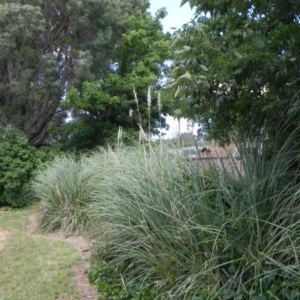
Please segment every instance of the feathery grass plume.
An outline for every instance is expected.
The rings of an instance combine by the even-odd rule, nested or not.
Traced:
[[[139,148],[121,149],[117,152],[102,153],[102,156],[95,157],[92,165],[101,168],[100,180],[92,179],[93,200],[89,207],[89,213],[98,225],[93,227],[99,236],[98,260],[103,261],[121,274],[125,285],[145,283],[160,293],[157,299],[193,299],[197,298],[212,299],[229,297],[237,299],[248,299],[255,296],[266,295],[271,291],[279,299],[285,299],[284,294],[300,291],[300,237],[300,203],[296,172],[291,169],[295,161],[298,144],[288,142],[270,158],[266,144],[267,140],[245,141],[240,146],[241,160],[229,159],[230,166],[221,167],[184,160],[174,154],[151,148],[148,153]]]
[[[120,126],[119,125],[117,139],[117,144],[119,148],[123,146],[123,137],[122,139],[123,135],[123,128]]]
[[[41,207],[43,215],[41,222],[41,229],[47,231],[51,231],[59,229],[63,229],[66,234],[84,229],[88,222],[88,217],[86,213],[86,206],[90,199],[91,190],[86,185],[91,178],[90,167],[90,160],[84,156],[78,159],[71,155],[56,157],[52,162],[47,165],[46,169],[38,173],[31,184],[31,188],[35,197],[41,201]]]
[[[139,139],[140,143],[142,141],[150,141],[149,137],[147,135],[143,129],[140,123],[138,123],[139,129]]]
[[[139,101],[138,103],[138,99],[137,94],[135,89],[134,87],[133,92],[134,96],[134,100],[138,106]]]
[[[150,86],[148,87],[147,98],[148,114],[148,130],[149,140],[148,138],[149,143],[149,147],[150,147],[151,135],[151,88]]]
[[[159,90],[158,95],[158,108],[160,114],[162,110],[162,103],[161,94]]]
[[[151,86],[148,87],[147,98],[147,102],[148,110],[151,110]]]
[[[162,150],[162,123],[161,119],[162,107],[162,103],[161,94],[159,90],[158,94],[158,98],[157,101],[159,114],[159,118],[160,134],[160,140],[161,152]]]
[[[137,95],[135,88],[133,89],[134,99],[134,100],[137,106],[137,110],[139,118],[139,121],[138,125],[140,130],[139,133],[139,142],[141,142],[147,139],[144,139],[146,135],[144,132],[144,131],[142,127],[142,121],[139,107],[139,103]]]

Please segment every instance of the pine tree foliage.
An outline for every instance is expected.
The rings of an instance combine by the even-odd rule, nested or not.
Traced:
[[[51,121],[58,126],[66,115],[60,113],[58,107],[66,92],[70,87],[82,84],[83,80],[93,80],[99,77],[109,65],[111,56],[115,51],[117,43],[125,29],[127,19],[133,12],[147,8],[148,2],[143,7],[143,2],[139,0],[128,0],[124,1],[112,0],[90,0],[86,1],[76,0],[40,0],[28,1],[0,1],[0,121],[3,126],[11,125],[23,131],[28,136],[30,144],[38,147],[45,143],[47,136],[47,127]]]

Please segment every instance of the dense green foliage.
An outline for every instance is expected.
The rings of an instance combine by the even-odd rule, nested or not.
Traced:
[[[93,228],[99,235],[98,260],[110,266],[111,270],[119,271],[123,279],[118,285],[128,287],[143,283],[152,286],[154,291],[158,290],[158,299],[194,299],[198,297],[205,299],[227,299],[231,297],[235,299],[245,299],[273,295],[281,299],[288,299],[293,293],[299,295],[299,275],[297,271],[300,252],[298,234],[299,230],[297,188],[288,167],[292,159],[282,148],[270,163],[263,148],[259,153],[252,149],[242,152],[241,168],[238,162],[230,161],[231,167],[211,165],[211,170],[200,171],[201,165],[167,157],[158,151],[147,155],[130,150],[119,153],[111,153],[111,170],[101,174],[101,181],[96,180],[99,193],[94,193],[95,201],[91,206],[91,214],[102,226]],[[99,287],[104,286],[100,276],[98,280]],[[101,267],[100,275],[107,269]]]
[[[51,140],[47,139],[48,135],[47,127],[52,121],[52,126],[60,126],[67,114],[58,109],[60,103],[67,90],[72,87],[81,85],[83,81],[99,79],[105,70],[109,68],[112,56],[117,48],[116,46],[126,28],[127,18],[134,13],[146,10],[148,6],[148,1],[134,0],[93,0],[87,1],[75,0],[69,1],[53,0],[17,1],[0,1],[0,117],[0,121],[3,126],[13,125],[26,134],[29,140],[30,144],[38,147]]]
[[[29,182],[41,164],[46,158],[45,153],[30,146],[26,138],[13,132],[13,130],[8,129],[0,134],[0,205],[8,205],[14,207],[21,207],[26,205],[29,203],[30,199],[28,195],[28,190]]]
[[[175,44],[177,56],[173,71],[173,83],[174,93],[183,114],[202,123],[213,137],[225,142],[229,140],[230,134],[242,133],[251,136],[259,135],[263,126],[267,126],[269,139],[278,138],[274,130],[283,115],[288,118],[290,126],[286,128],[285,135],[289,135],[299,124],[299,111],[298,107],[300,82],[298,74],[299,70],[300,12],[300,6],[297,1],[274,0],[270,1],[259,1],[230,0],[224,1],[190,0],[183,0],[182,4],[188,2],[196,9],[196,16],[193,22],[177,32]]]
[[[289,166],[294,163],[297,146],[291,148],[288,142],[284,148],[278,148],[271,161],[263,139],[255,143],[244,142],[240,152],[241,158],[238,162],[231,159],[217,163],[188,161],[160,149],[146,151],[142,148],[122,148],[116,151],[102,149],[80,159],[68,158],[51,165],[45,174],[37,176],[36,193],[42,195],[44,212],[48,220],[56,220],[60,225],[49,229],[54,229],[71,220],[82,221],[87,231],[97,242],[97,249],[93,256],[91,278],[101,293],[106,295],[108,299],[208,299],[279,299],[297,299],[300,291],[299,265],[300,251],[299,228],[300,224],[297,177]],[[50,174],[53,179],[54,184],[49,184]],[[73,226],[66,228],[70,230],[81,228]],[[57,210],[55,201],[61,205]],[[73,194],[67,190],[79,191]],[[81,218],[83,210],[86,218]]]
[[[124,137],[124,142],[138,141],[139,122],[146,132],[157,133],[161,126],[165,127],[165,119],[159,115],[167,113],[171,106],[164,99],[160,108],[158,104],[158,96],[156,92],[161,86],[160,77],[167,71],[166,60],[171,58],[170,47],[170,40],[167,35],[163,33],[160,21],[165,15],[165,11],[161,11],[156,17],[152,17],[148,12],[131,16],[128,21],[128,28],[120,40],[115,55],[112,59],[110,69],[102,76],[101,80],[93,82],[86,82],[78,89],[71,89],[61,107],[71,111],[72,120],[59,130],[60,141],[66,148],[77,149],[90,149],[98,145],[102,145],[116,142],[119,127],[123,127]],[[151,90],[152,98],[151,105],[147,100],[148,86],[152,86]],[[135,99],[134,91],[137,95],[137,99]],[[149,109],[151,109],[151,113],[149,117]]]
[[[211,136],[224,143],[229,142],[233,136],[242,141],[239,145],[240,160],[229,159],[214,163],[205,160],[198,162],[186,160],[160,145],[159,149],[141,147],[98,150],[80,157],[66,156],[58,158],[36,176],[32,183],[32,189],[41,202],[43,211],[42,228],[46,230],[64,229],[68,233],[84,229],[97,241],[90,277],[99,290],[108,300],[116,299],[250,299],[255,300],[300,299],[300,238],[299,173],[299,109],[300,5],[295,1],[274,0],[270,1],[254,0],[181,0],[197,9],[194,21],[176,32],[174,44],[176,55],[170,89],[177,100],[179,114],[200,122]],[[78,77],[77,85],[70,89],[60,108],[70,110],[73,120],[60,131],[53,131],[67,149],[87,149],[116,140],[118,129],[123,127],[127,140],[136,140],[139,128],[156,132],[160,112],[167,113],[169,103],[158,103],[157,91],[161,88],[161,76],[167,69],[163,62],[171,57],[168,36],[163,35],[159,19],[165,15],[161,10],[155,18],[142,10],[127,19],[125,33],[116,40],[114,52],[105,68],[94,73],[94,64],[86,65],[90,52],[77,61],[84,62],[81,70],[89,69],[88,78]]]

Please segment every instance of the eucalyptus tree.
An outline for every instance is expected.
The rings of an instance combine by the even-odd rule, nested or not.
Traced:
[[[214,0],[182,0],[182,4],[188,3],[197,10],[194,20],[176,33],[175,47],[177,54],[171,87],[184,115],[202,121],[212,136],[226,142],[231,133],[242,133],[251,136],[258,136],[264,126],[270,141],[276,134],[276,128],[283,118],[288,119],[285,125],[287,135],[299,126],[300,54],[300,5],[298,1],[276,0],[267,1],[259,0],[228,0],[224,1]]]
[[[116,49],[116,45],[126,27],[126,21],[132,13],[143,9],[144,1],[140,0],[90,0],[86,1],[76,0],[37,0],[31,1],[24,0],[20,1],[0,1],[0,124],[5,127],[11,125],[23,131],[28,137],[31,144],[37,147],[41,146],[47,138],[47,128],[51,121],[55,125],[61,124],[66,115],[60,112],[59,106],[68,89],[74,86],[80,86],[84,80],[94,80],[100,77],[109,66],[112,55]]]

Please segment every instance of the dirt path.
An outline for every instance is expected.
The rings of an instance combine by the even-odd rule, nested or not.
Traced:
[[[80,255],[82,259],[82,264],[73,268],[75,280],[75,288],[81,300],[95,300],[99,299],[96,289],[89,283],[88,276],[89,266],[90,268],[89,262],[91,251],[91,244],[81,236],[70,236],[66,238],[61,232],[50,233],[44,234],[38,233],[38,227],[40,215],[37,210],[29,215],[29,223],[26,228],[26,233],[36,237],[41,238],[56,240],[62,240],[67,242],[73,245]],[[10,232],[6,230],[0,230],[0,252],[5,246],[5,241],[10,234]],[[69,300],[64,298],[59,300]]]

